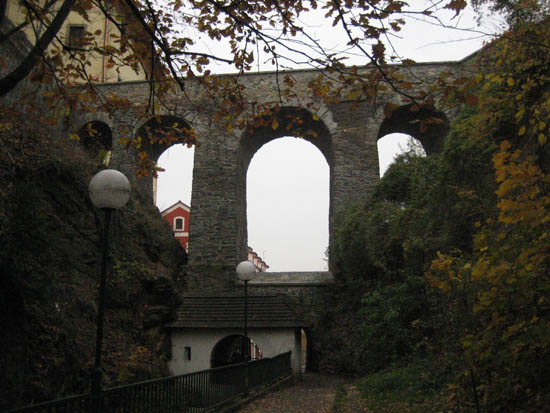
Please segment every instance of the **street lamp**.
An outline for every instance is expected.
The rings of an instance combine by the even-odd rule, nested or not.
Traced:
[[[92,393],[96,399],[98,412],[101,408],[100,401],[102,371],[101,370],[101,354],[103,333],[104,301],[107,268],[107,264],[109,249],[109,228],[112,212],[124,206],[128,200],[130,195],[130,185],[127,178],[119,171],[111,169],[107,169],[101,171],[91,178],[88,189],[90,198],[93,204],[104,211],[105,216],[102,240],[102,250],[100,280],[98,303],[98,309],[95,362],[94,369],[92,375]]]
[[[245,395],[249,394],[248,393],[248,362],[250,358],[250,343],[248,339],[248,330],[247,326],[248,312],[248,295],[247,291],[248,287],[248,282],[253,279],[256,273],[257,269],[250,261],[242,261],[237,265],[236,270],[238,279],[244,282],[244,301],[245,305],[244,312],[244,331],[246,350],[244,356],[246,365],[245,368]]]

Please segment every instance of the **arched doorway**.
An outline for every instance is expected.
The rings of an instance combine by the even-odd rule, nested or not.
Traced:
[[[211,354],[211,368],[220,367],[227,365],[244,362],[248,355],[250,361],[262,358],[261,350],[253,340],[243,335],[231,335],[225,337],[216,343]]]

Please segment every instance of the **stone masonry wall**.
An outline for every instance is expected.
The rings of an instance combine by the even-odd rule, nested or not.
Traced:
[[[159,115],[176,116],[194,128],[199,133],[200,145],[195,152],[192,195],[193,203],[190,221],[189,259],[186,292],[199,294],[234,291],[235,265],[246,258],[247,235],[246,222],[246,173],[251,157],[262,144],[287,134],[283,124],[276,130],[257,131],[251,135],[238,130],[229,133],[211,120],[213,109],[210,102],[205,100],[198,85],[188,81],[185,94],[176,93],[170,97]],[[296,71],[291,73],[296,83],[296,97],[282,102],[282,107],[305,118],[319,134],[319,138],[309,139],[326,156],[330,171],[329,242],[332,238],[332,230],[335,217],[349,204],[366,198],[379,178],[377,142],[380,137],[382,123],[386,121],[382,109],[387,101],[400,106],[406,104],[400,95],[387,92],[381,95],[377,105],[360,104],[352,110],[355,102],[344,102],[326,107],[309,96],[308,83],[319,75],[317,71]],[[77,126],[96,119],[107,123],[113,132],[114,142],[121,136],[119,130],[125,130],[127,134],[135,134],[148,119],[139,119],[131,108],[121,110],[111,117],[101,113],[75,114],[73,120]],[[277,101],[277,79],[274,73],[247,74],[241,78],[249,101]],[[437,78],[441,72],[459,72],[463,67],[456,63],[429,63],[410,66],[404,73],[415,86]],[[97,86],[106,95],[113,93],[120,97],[126,97],[133,102],[147,102],[150,87],[144,82],[123,82]],[[111,166],[133,177],[136,170],[136,151],[125,149],[114,143]],[[411,126],[396,118],[384,127],[385,133],[408,131]],[[321,108],[316,112],[320,118],[317,122],[306,118],[311,115],[304,109],[309,101]],[[146,191],[152,193],[152,179],[146,179],[138,184]],[[452,119],[453,113],[442,113],[443,118]]]

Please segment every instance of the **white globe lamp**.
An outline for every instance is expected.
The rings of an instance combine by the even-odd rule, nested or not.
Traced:
[[[116,170],[111,169],[107,169],[101,171],[92,177],[88,187],[90,199],[95,206],[102,209],[119,209],[126,204],[130,196],[130,185],[128,180],[124,174]]]
[[[105,298],[106,280],[108,267],[109,245],[109,229],[112,213],[126,204],[130,196],[130,185],[128,180],[121,172],[111,169],[107,169],[101,171],[91,178],[88,189],[90,199],[94,205],[104,211],[104,224],[102,235],[100,281],[98,295],[98,307],[96,341],[95,363],[92,372],[92,393],[97,406],[97,412],[102,411],[101,406],[101,390],[102,374],[101,363],[103,332],[103,325],[105,302]]]
[[[249,261],[242,261],[237,265],[236,269],[237,275],[239,280],[244,281],[249,281],[253,279],[257,271],[257,269],[254,265],[254,264]]]

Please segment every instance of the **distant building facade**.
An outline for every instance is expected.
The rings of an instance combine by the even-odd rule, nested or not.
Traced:
[[[248,261],[249,261],[255,265],[258,270],[258,272],[266,272],[269,267],[257,253],[250,247],[248,247]]]
[[[91,81],[99,83],[141,80],[146,80],[152,66],[150,39],[145,31],[124,2],[103,2],[113,22],[106,18],[105,13],[93,5],[86,12],[86,18],[76,11],[71,11],[47,51],[50,57],[59,55],[62,59],[64,64],[79,62],[82,57],[79,51],[86,50],[86,68],[87,78],[71,79],[76,83]],[[16,26],[22,23],[37,18],[28,16],[30,7],[25,7],[20,0],[2,0],[0,8],[1,17],[6,16]],[[94,45],[107,49],[120,47],[122,35],[118,29],[117,24],[126,28],[125,38],[132,44],[132,52],[119,56],[119,62],[103,53],[96,52]],[[30,43],[34,46],[43,32],[45,27],[28,24],[21,29]],[[52,21],[59,9],[59,2],[53,2],[46,17]],[[68,47],[78,58],[73,60],[67,50]],[[123,57],[127,57],[132,64],[123,61]]]
[[[161,212],[161,215],[170,225],[174,235],[186,252],[188,251],[189,233],[189,229],[190,207],[181,201],[179,201]]]

